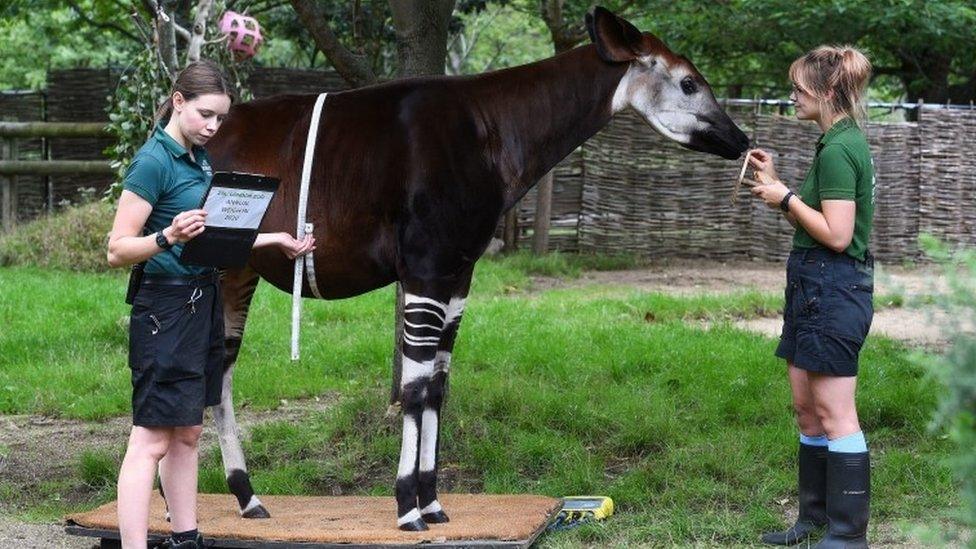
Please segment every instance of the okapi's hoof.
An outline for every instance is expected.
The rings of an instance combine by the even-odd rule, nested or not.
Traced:
[[[242,518],[249,519],[267,519],[272,518],[270,514],[263,505],[258,505],[243,512],[242,513]]]
[[[447,514],[442,511],[437,511],[431,513],[423,514],[422,519],[427,523],[440,524],[449,522],[450,520]]]
[[[430,530],[426,523],[421,517],[412,521],[399,525],[399,529],[405,531],[423,531]]]

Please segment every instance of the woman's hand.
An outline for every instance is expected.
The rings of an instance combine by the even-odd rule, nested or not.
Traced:
[[[280,248],[283,253],[290,259],[294,259],[308,254],[315,250],[315,240],[311,233],[307,234],[303,240],[299,240],[284,232],[276,233],[262,233],[258,235],[254,245],[255,249],[274,245]]]
[[[314,236],[310,233],[306,234],[303,240],[298,240],[287,233],[279,233],[281,237],[278,244],[282,251],[290,259],[295,259],[312,252],[315,248],[315,241]]]
[[[182,212],[176,215],[168,228],[169,234],[164,231],[164,236],[173,243],[185,243],[202,233],[205,227],[205,220],[207,213],[204,209],[196,209]]]
[[[778,181],[779,179],[774,166],[772,156],[767,152],[761,149],[753,149],[747,152],[749,163],[754,168],[754,175],[756,180],[764,184],[769,181]]]
[[[751,188],[751,193],[756,196],[760,197],[770,208],[779,209],[782,201],[790,190],[780,181],[772,181],[768,180],[764,172],[757,172],[757,178],[760,184]]]

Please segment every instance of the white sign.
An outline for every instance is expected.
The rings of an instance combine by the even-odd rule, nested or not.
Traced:
[[[220,187],[212,187],[203,208],[208,213],[205,226],[245,229],[257,229],[264,214],[273,196],[273,192],[267,191]]]

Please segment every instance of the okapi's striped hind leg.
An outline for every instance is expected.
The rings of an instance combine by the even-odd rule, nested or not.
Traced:
[[[234,368],[241,344],[250,303],[259,281],[259,275],[248,266],[241,269],[228,270],[222,280],[222,293],[224,309],[225,337],[225,357],[221,403],[213,408],[213,414],[216,424],[226,478],[230,491],[236,498],[239,504],[240,513],[243,518],[270,518],[270,514],[254,493],[247,470],[233,405],[232,378]]]
[[[401,451],[395,488],[398,511],[397,525],[401,530],[416,531],[429,529],[418,507],[418,496],[420,474],[419,467],[425,465],[433,459],[431,455],[424,456],[422,452],[426,449],[430,455],[430,445],[422,445],[423,422],[432,421],[436,433],[436,418],[427,408],[427,402],[431,393],[437,353],[446,321],[448,303],[435,298],[419,296],[405,286],[402,346],[402,370],[400,382],[400,399],[403,416]]]

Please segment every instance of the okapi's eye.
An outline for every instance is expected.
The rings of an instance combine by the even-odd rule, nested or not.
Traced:
[[[697,92],[698,88],[696,84],[693,79],[689,76],[684,78],[680,83],[682,91],[687,95],[691,95]]]

